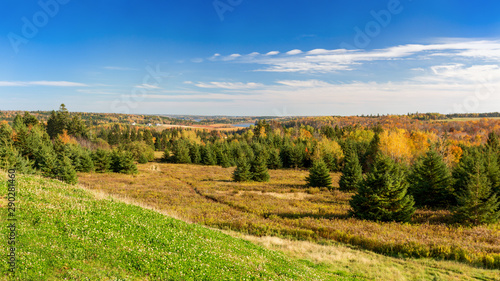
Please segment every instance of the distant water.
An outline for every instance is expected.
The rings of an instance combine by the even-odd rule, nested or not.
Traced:
[[[232,126],[239,127],[247,128],[251,126],[251,125],[255,125],[255,123],[241,123],[239,124],[231,124]]]

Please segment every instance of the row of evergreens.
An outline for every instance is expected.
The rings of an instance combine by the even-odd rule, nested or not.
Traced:
[[[452,210],[457,222],[469,224],[497,223],[500,218],[500,179],[499,156],[500,148],[497,136],[492,133],[489,137],[487,145],[467,148],[458,165],[451,170],[447,167],[442,158],[432,146],[416,163],[410,167],[397,163],[390,158],[381,154],[377,154],[369,172],[364,175],[356,153],[349,146],[345,152],[346,158],[339,184],[340,190],[347,191],[355,193],[350,202],[353,216],[363,219],[382,221],[399,221],[408,222],[415,211],[415,207],[424,207],[448,209]],[[319,161],[311,168],[308,180],[309,185],[331,187],[330,175],[324,164]]]

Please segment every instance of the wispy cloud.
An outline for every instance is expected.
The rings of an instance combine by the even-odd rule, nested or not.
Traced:
[[[235,82],[212,82],[206,83],[201,82],[194,84],[194,85],[200,88],[204,88],[217,89],[215,88],[224,89],[236,90],[247,89],[252,89],[264,86],[263,84],[250,82],[249,83]]]
[[[84,87],[89,86],[86,84],[74,82],[62,81],[0,81],[0,86],[16,87],[35,86],[42,86],[63,87]]]
[[[160,87],[156,85],[146,84],[139,84],[141,85],[136,85],[135,88],[150,89],[161,89]]]
[[[452,41],[429,44],[409,44],[390,47],[382,49],[367,50],[325,49],[314,49],[306,52],[296,49],[292,50],[280,55],[279,51],[271,51],[264,55],[253,53],[250,55],[243,55],[235,54],[227,56],[220,56],[220,60],[261,65],[265,65],[267,67],[255,69],[256,71],[273,72],[287,72],[324,73],[342,71],[349,71],[359,67],[367,62],[378,61],[387,61],[409,59],[418,59],[422,60],[437,57],[452,57],[458,59],[470,59],[481,60],[485,62],[496,62],[500,61],[500,40],[482,40],[480,41],[466,41],[460,42]]]

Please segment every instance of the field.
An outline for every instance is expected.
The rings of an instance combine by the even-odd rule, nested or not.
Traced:
[[[275,240],[264,240],[269,236],[291,239],[290,243],[308,243],[306,247],[338,247],[339,243],[346,244],[358,250],[368,250],[392,257],[377,256],[375,264],[384,264],[388,270],[409,259],[415,270],[401,273],[408,279],[421,273],[424,279],[439,277],[449,280],[451,272],[460,278],[470,278],[480,276],[485,280],[499,280],[500,271],[481,268],[498,268],[500,263],[500,225],[467,228],[448,224],[450,217],[449,211],[418,210],[410,224],[372,222],[353,219],[347,216],[349,199],[352,194],[322,189],[304,187],[307,171],[285,170],[270,171],[271,179],[270,183],[235,183],[231,181],[232,168],[225,169],[221,167],[171,164],[150,163],[139,166],[140,173],[134,176],[111,174],[79,174],[80,182],[87,188],[101,191],[142,204],[187,221],[248,235],[254,241],[278,250],[280,243],[268,243]],[[311,257],[304,256],[307,251],[294,251],[292,246],[287,253],[303,258],[313,258],[315,250],[311,250]],[[387,274],[364,271],[363,276],[374,278],[388,278]],[[350,273],[358,273],[362,270],[353,265],[345,264]],[[363,255],[358,251],[351,254],[355,260]],[[332,174],[336,185],[340,174]],[[327,263],[334,267],[338,267],[338,263]],[[450,260],[456,262],[445,262],[441,260]],[[396,276],[393,280],[401,280]]]
[[[55,180],[50,180],[34,176],[19,176],[17,184],[19,205],[23,207],[18,210],[17,267],[15,278],[9,278],[6,274],[8,268],[5,262],[0,263],[0,280],[333,280],[355,280],[355,278],[344,272],[331,273],[321,265],[308,261],[289,258],[282,254],[253,244],[240,238],[234,238],[222,232],[177,220],[155,211],[125,203],[98,192],[92,192],[77,186],[67,185]],[[6,199],[2,199],[0,206],[2,213],[2,224],[5,224]],[[2,236],[7,237],[7,228],[2,226]],[[2,246],[1,255],[6,256],[7,247]],[[2,190],[6,190],[6,178],[1,185]]]

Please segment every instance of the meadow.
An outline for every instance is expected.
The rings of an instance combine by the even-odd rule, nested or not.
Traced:
[[[35,176],[21,176],[17,180],[19,211],[18,209],[17,266],[15,276],[8,275],[8,265],[4,262],[0,262],[0,280],[267,280],[356,280],[355,276],[342,272],[330,272],[320,265],[308,261],[288,258],[284,254],[257,246],[241,238],[234,238],[224,233],[194,224],[190,224],[142,207],[125,203],[98,192],[93,192],[77,186]],[[0,209],[2,213],[2,224],[6,224],[6,199],[2,198]],[[7,247],[1,246],[1,255],[6,256]],[[7,227],[2,227],[2,236],[7,237]],[[6,178],[1,185],[2,190],[6,190]]]
[[[236,183],[230,180],[233,168],[180,164],[147,163],[139,166],[139,175],[130,175],[83,173],[79,174],[80,183],[87,188],[106,192],[120,198],[127,198],[166,212],[183,220],[256,237],[278,237],[321,245],[348,245],[358,250],[366,250],[399,259],[417,258],[424,260],[442,261],[447,260],[457,262],[468,269],[462,270],[465,274],[479,270],[486,280],[497,280],[500,275],[499,267],[500,263],[500,225],[466,227],[452,224],[449,211],[418,210],[410,223],[376,222],[355,219],[348,216],[350,193],[305,187],[306,170],[270,170],[271,180],[266,183]],[[338,186],[339,173],[332,173],[334,186]]]

